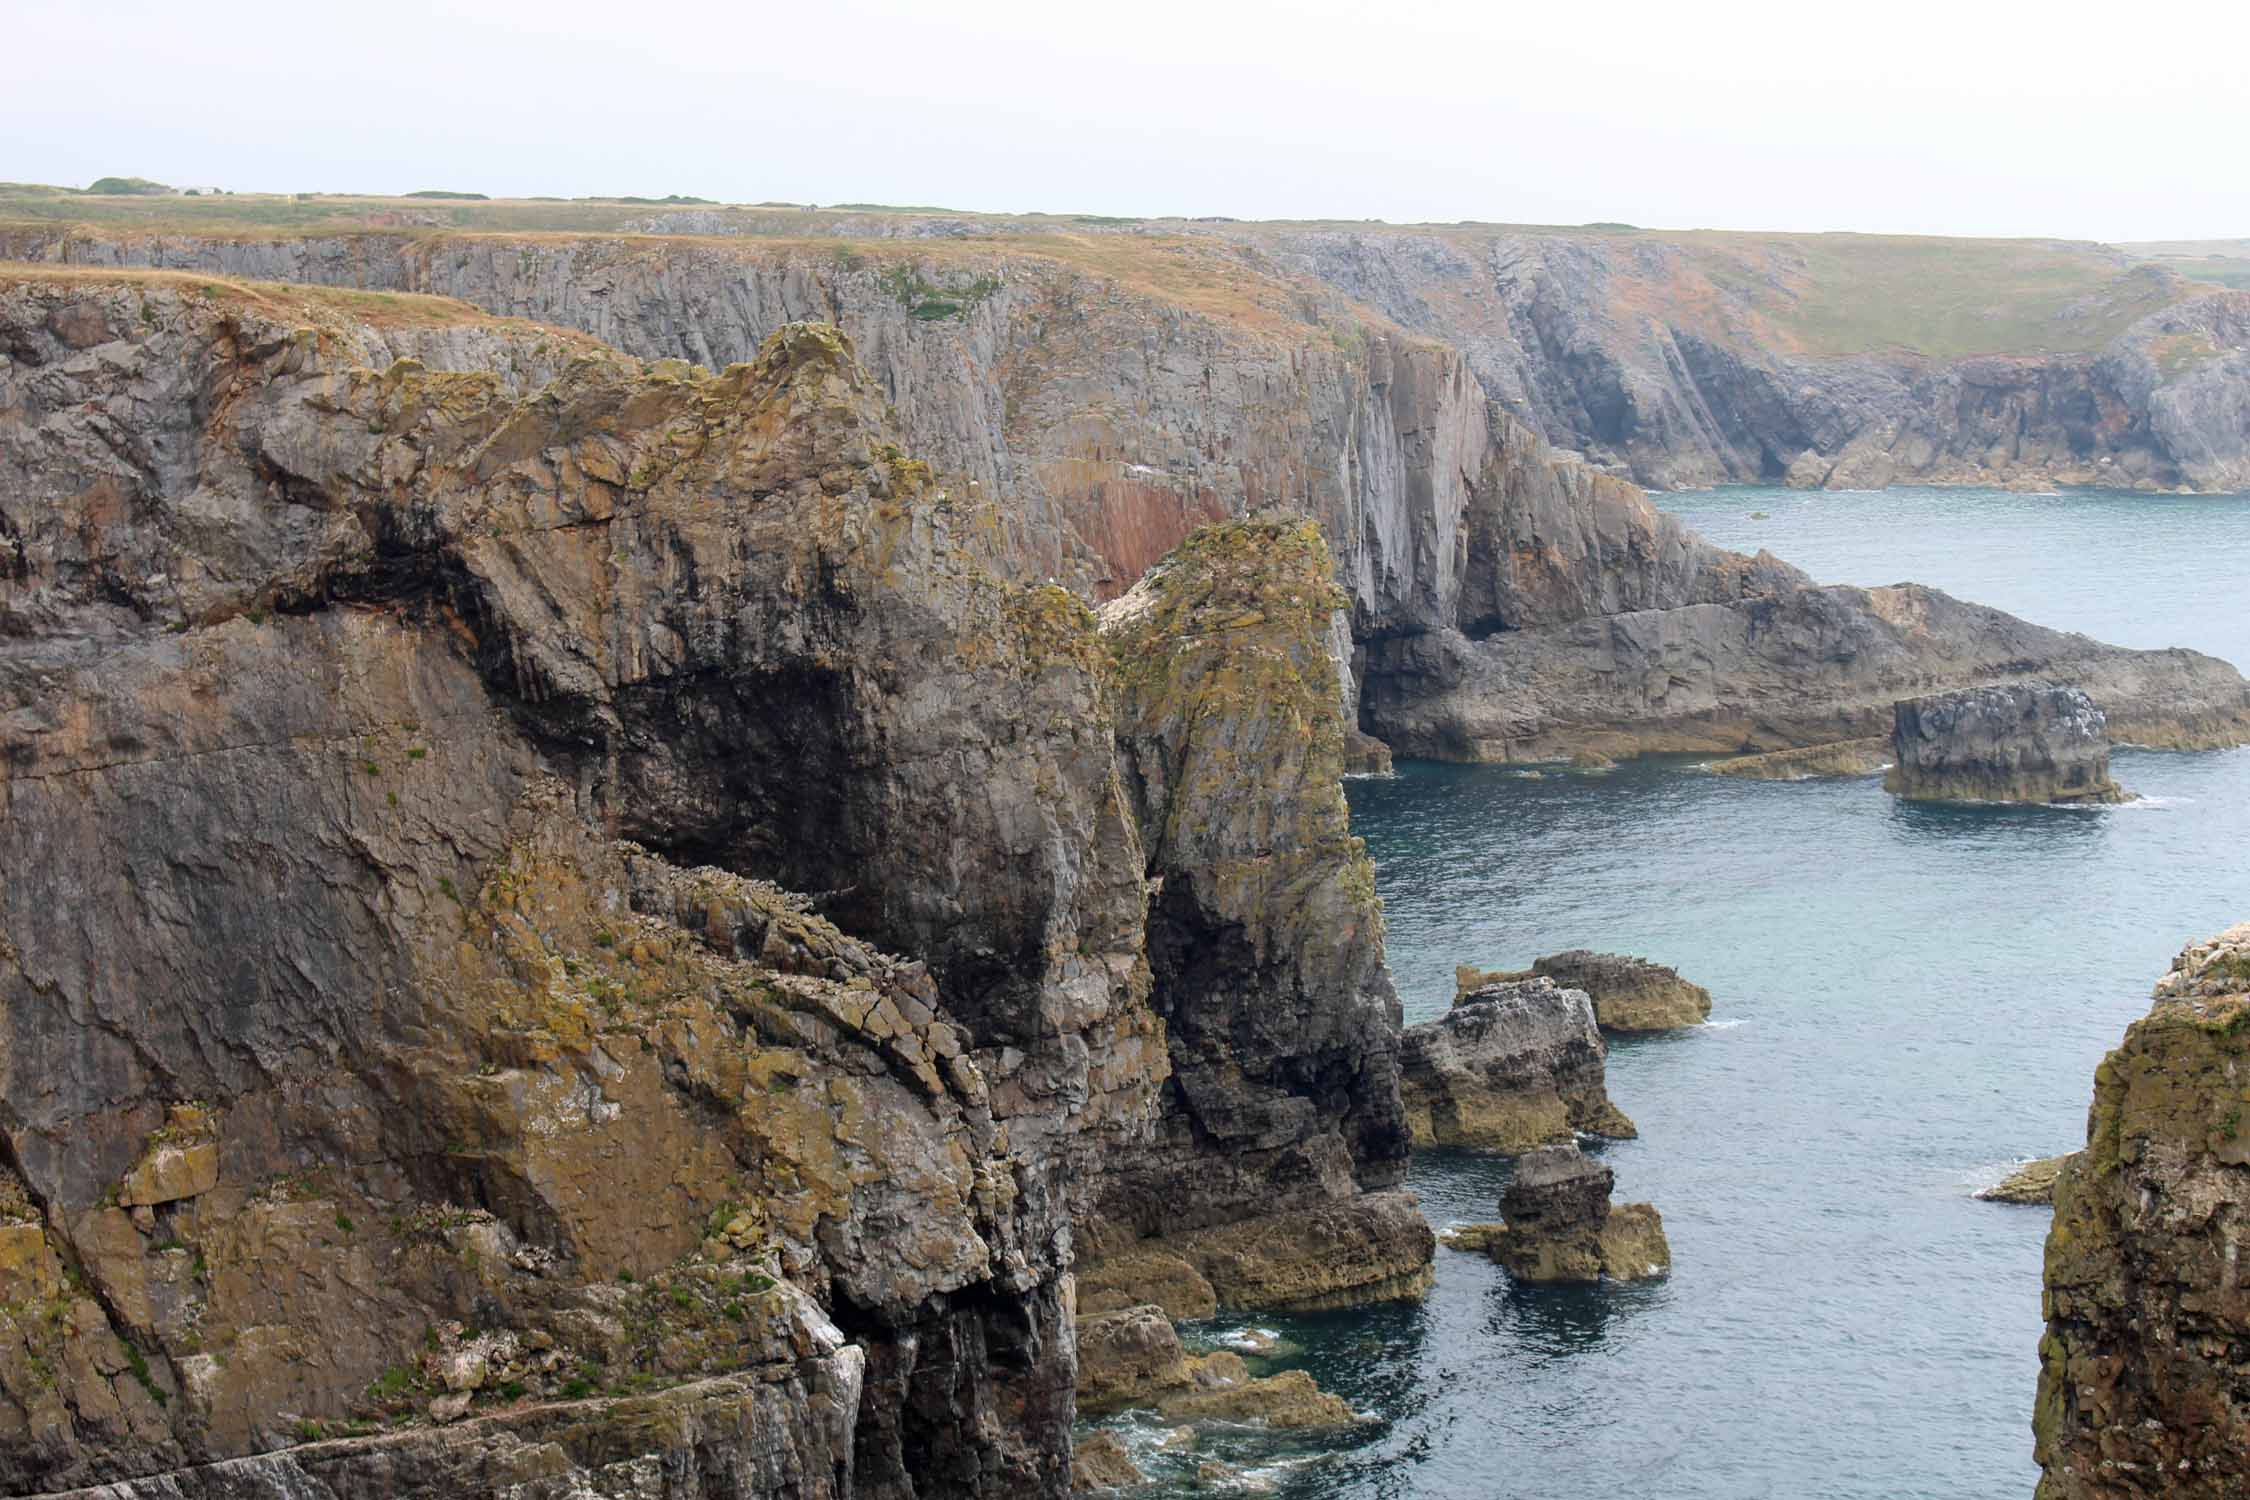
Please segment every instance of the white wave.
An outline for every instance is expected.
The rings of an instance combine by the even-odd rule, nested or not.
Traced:
[[[1706,1029],[1717,1030],[1733,1029],[1747,1024],[1747,1018],[1706,1019],[1702,1024]]]

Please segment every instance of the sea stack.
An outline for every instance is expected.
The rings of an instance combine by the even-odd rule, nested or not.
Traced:
[[[2100,804],[2130,800],[2110,777],[2107,717],[2082,690],[2051,684],[2013,684],[1977,688],[1900,701],[1894,705],[1893,766],[1884,783],[1890,792],[1909,800]]]
[[[1513,1153],[1572,1139],[1575,1130],[1625,1139],[1637,1131],[1606,1095],[1606,1052],[1589,995],[1542,976],[1496,981],[1468,991],[1440,1018],[1406,1028],[1401,1039],[1399,1087],[1415,1144],[1457,1146]]]
[[[1488,1234],[1486,1251],[1520,1282],[1593,1282],[1605,1278],[1623,1281],[1663,1276],[1670,1268],[1670,1254],[1658,1212],[1647,1203],[1612,1206],[1613,1171],[1588,1157],[1574,1144],[1544,1147],[1521,1158],[1500,1205],[1506,1225]]]
[[[2250,923],[2184,951],[2155,989],[2155,1004],[2096,1070],[2086,1149],[2068,1161],[2059,1179],[2045,1257],[2046,1328],[2033,1422],[2040,1500],[2213,1500],[2250,1493],[2250,1417],[2242,1395],[2250,1386],[2250,1305],[2238,1265],[2240,1228],[2250,1192]]]

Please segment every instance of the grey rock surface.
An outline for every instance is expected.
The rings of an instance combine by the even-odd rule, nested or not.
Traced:
[[[1417,1144],[1479,1148],[1512,1153],[1572,1140],[1576,1131],[1629,1138],[1636,1130],[1606,1094],[1606,1052],[1589,995],[1544,976],[1484,983],[1463,994],[1445,1015],[1404,1029],[1400,1053],[1400,1090]]]
[[[1893,768],[1886,776],[1886,788],[1909,800],[2065,803],[2112,803],[2128,799],[2110,776],[2107,716],[2084,691],[2049,684],[1977,689],[1902,701],[1894,707]]]

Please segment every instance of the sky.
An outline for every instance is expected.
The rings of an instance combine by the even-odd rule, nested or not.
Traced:
[[[924,203],[980,211],[1547,223],[2151,239],[2249,236],[2250,6],[1889,0],[1882,4],[1762,3],[1257,0],[949,0],[943,5],[864,0],[338,4],[328,0],[0,0],[0,34],[17,60],[0,95],[0,179],[78,185],[112,173],[247,191],[478,191],[498,196],[683,193],[727,201]]]

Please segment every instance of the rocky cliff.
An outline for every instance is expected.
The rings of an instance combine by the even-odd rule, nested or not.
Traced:
[[[2064,1160],[2046,1250],[2044,1335],[2034,1425],[2041,1500],[2124,1500],[2234,1496],[2250,1487],[2250,1311],[2237,1264],[2250,1201],[2250,1135],[2245,1134],[2244,1066],[2250,1065],[2250,924],[2187,948],[2156,987],[2154,1006],[2096,1070],[2086,1149]]]
[[[1709,547],[1652,506],[1636,487],[1554,452],[1455,320],[1427,318],[1282,242],[1242,233],[972,235],[940,242],[358,234],[253,237],[27,229],[0,232],[0,253],[84,265],[154,265],[358,288],[445,293],[494,312],[585,332],[635,355],[720,365],[745,358],[789,319],[833,320],[850,334],[895,412],[906,445],[991,498],[1012,569],[1100,600],[1118,595],[1199,523],[1274,506],[1318,520],[1347,595],[1355,658],[1340,687],[1364,731],[1413,756],[1496,759],[1642,750],[1741,751],[1868,736],[1892,699],[2040,673],[2090,690],[2127,736],[2157,743],[2235,743],[2250,733],[2250,691],[2219,663],[2113,651],[1918,590],[1811,589],[1794,568]],[[2200,301],[2166,317],[2220,316]]]
[[[2250,487],[2250,295],[2194,282],[2105,246],[2037,241],[1948,241],[1878,236],[1657,233],[1625,229],[1513,230],[1492,226],[1375,227],[1247,225],[1206,228],[1378,309],[1404,327],[1463,349],[1485,389],[1553,443],[1659,489],[1732,482],[1861,489],[1901,483],[2056,485],[2232,491]]]
[[[720,376],[414,297],[242,288],[165,275],[49,275],[0,283],[0,1175],[0,1488],[41,1491],[160,1474],[166,1495],[454,1492],[887,1496],[1060,1493],[1069,1485],[1074,1231],[1174,1137],[1166,1019],[1188,1038],[1231,996],[1152,969],[1145,788],[1121,778],[1109,659],[1091,613],[1064,589],[1023,583],[1011,515],[897,445],[878,389],[834,328],[790,324]],[[1318,1181],[1248,1169],[1205,1192],[1208,1257],[1300,1271],[1373,1223],[1398,1243],[1401,1276],[1426,1275],[1428,1229],[1398,1196],[1296,1239],[1251,1214],[1395,1180],[1379,927],[1370,893],[1328,976],[1311,955],[1260,950],[1350,1019],[1302,1064],[1272,1038],[1266,1111],[1303,1124]],[[1295,881],[1358,893],[1366,863],[1342,838],[1333,764],[1313,759],[1296,789],[1312,802]],[[1226,850],[1190,841],[1163,864],[1184,891]],[[1334,669],[1314,683],[1332,747],[1344,716]],[[1200,775],[1198,796],[1247,792],[1222,763]]]
[[[1171,1067],[1159,1144],[1107,1179],[1089,1249],[1147,1257],[1158,1234],[1211,1281],[1220,1304],[1309,1306],[1418,1291],[1427,1284],[1432,1246],[1426,1227],[1401,1237],[1399,1195],[1410,1140],[1398,1093],[1399,1004],[1382,956],[1383,922],[1371,863],[1350,828],[1341,782],[1347,737],[1328,625],[1346,604],[1318,526],[1299,518],[1229,522],[1201,529],[1101,614],[1116,698],[1121,773],[1141,828],[1153,890],[1148,931],[1156,1011],[1165,1020]],[[1339,1254],[1297,1255],[1295,1233],[1261,1237],[1287,1252],[1279,1262],[1242,1227],[1222,1235],[1219,1255],[1207,1226],[1240,1217],[1244,1202],[1258,1202],[1285,1227],[1316,1211]]]

